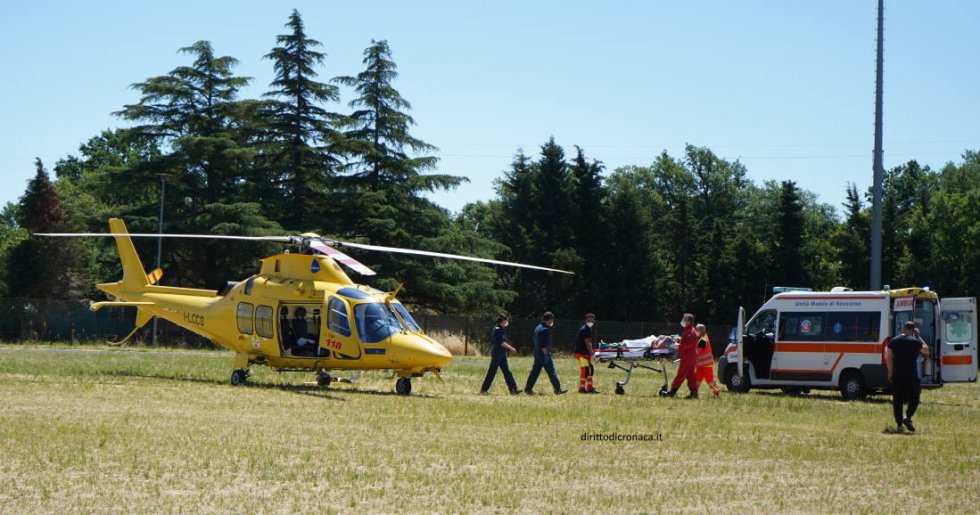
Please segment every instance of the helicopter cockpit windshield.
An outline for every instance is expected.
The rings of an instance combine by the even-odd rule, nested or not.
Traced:
[[[391,303],[390,305],[397,311],[404,323],[405,323],[409,326],[409,330],[416,332],[420,332],[421,328],[411,315],[404,305],[397,303]]]
[[[363,343],[378,343],[393,335],[409,329],[403,323],[388,304],[377,302],[357,304],[354,308],[354,315],[360,339]]]

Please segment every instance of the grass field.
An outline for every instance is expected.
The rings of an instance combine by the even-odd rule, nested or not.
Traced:
[[[282,374],[256,367],[247,387],[230,387],[231,353],[6,347],[0,349],[0,513],[109,512],[415,512],[419,511],[728,512],[968,513],[980,510],[980,385],[960,383],[924,393],[915,435],[885,434],[891,418],[888,397],[845,404],[834,391],[795,397],[763,392],[690,400],[657,398],[661,377],[637,373],[624,396],[611,394],[620,372],[599,368],[596,377],[604,395],[508,396],[499,374],[490,397],[477,395],[489,358],[456,358],[439,383],[433,376],[415,380],[412,397],[394,395],[394,380],[381,373],[365,374],[355,385],[336,384],[326,391],[313,384],[313,374]],[[652,441],[582,442],[583,433],[654,435]],[[574,388],[578,373],[572,359],[559,359],[559,372],[567,388]],[[531,365],[528,358],[510,360],[521,386]],[[548,393],[547,377],[542,377],[536,390]]]

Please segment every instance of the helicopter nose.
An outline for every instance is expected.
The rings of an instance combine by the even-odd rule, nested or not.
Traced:
[[[413,337],[401,343],[405,351],[406,356],[409,361],[418,366],[429,367],[440,367],[447,364],[451,361],[452,357],[446,348],[434,341],[426,338]]]
[[[452,359],[452,357],[448,350],[440,344],[434,341],[430,341],[425,344],[425,350],[423,351],[425,355],[424,360],[433,366],[440,367],[449,363]]]

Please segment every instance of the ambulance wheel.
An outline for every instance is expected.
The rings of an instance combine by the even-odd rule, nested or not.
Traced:
[[[737,365],[731,365],[726,369],[725,380],[725,384],[729,391],[737,393],[745,393],[749,391],[751,387],[751,379],[746,375],[739,375]]]
[[[410,378],[399,378],[396,383],[396,393],[400,395],[409,395],[412,388]]]
[[[617,385],[615,389],[615,393],[619,395],[621,395],[625,394],[625,390],[623,386],[621,385]]]
[[[862,400],[867,397],[868,391],[860,372],[853,370],[845,372],[841,377],[840,382],[840,389],[843,399],[847,401],[856,400]]]
[[[317,377],[316,379],[318,386],[325,387],[329,386],[332,380],[332,378],[330,374],[323,370],[321,370],[317,373]]]
[[[231,376],[231,385],[236,386],[240,385],[245,383],[248,376],[247,370],[234,370]]]

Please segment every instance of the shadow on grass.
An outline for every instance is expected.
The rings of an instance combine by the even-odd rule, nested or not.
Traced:
[[[892,427],[887,427],[882,430],[882,434],[890,435],[905,436],[915,436],[917,433],[909,431],[901,430],[901,431],[896,428]]]
[[[870,396],[860,401],[846,401],[839,395],[821,395],[785,393],[777,391],[754,391],[749,393],[764,396],[786,398],[796,398],[825,401],[838,403],[857,402],[861,402],[871,404],[891,404],[890,398],[878,397],[874,397]],[[827,390],[829,393],[831,390]]]
[[[390,396],[401,396],[396,391],[388,391],[361,389],[354,386],[339,388],[334,387],[326,388],[313,384],[284,384],[253,382],[246,381],[242,387],[248,389],[277,390],[331,400],[343,401],[347,399],[330,395],[332,393],[341,393],[359,395]],[[83,374],[92,377],[110,377],[156,379],[160,380],[221,386],[230,386],[227,381],[205,378],[174,375],[158,374],[128,370],[117,370],[113,371],[94,371]],[[433,399],[438,397],[430,394],[413,394],[409,396],[417,398]]]

